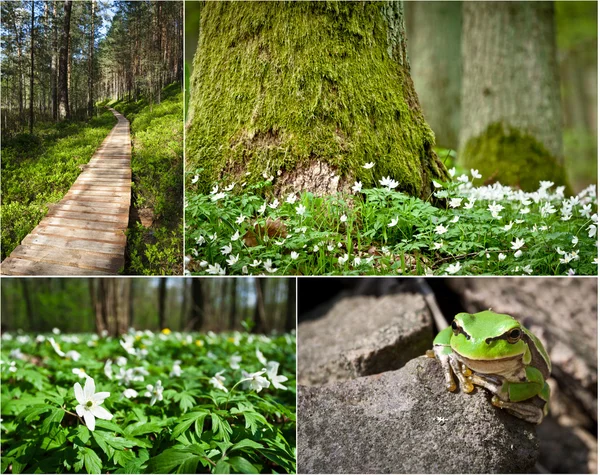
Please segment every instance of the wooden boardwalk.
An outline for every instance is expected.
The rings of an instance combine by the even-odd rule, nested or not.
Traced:
[[[128,225],[131,194],[131,148],[130,129],[128,120],[115,110],[110,109],[119,121],[92,157],[66,195],[59,203],[51,205],[48,213],[42,220],[1,265],[1,273],[5,275],[114,275],[123,268],[126,243],[125,231]]]

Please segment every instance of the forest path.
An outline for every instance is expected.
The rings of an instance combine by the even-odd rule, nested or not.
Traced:
[[[126,243],[125,231],[128,225],[131,196],[131,142],[129,121],[117,111],[109,108],[119,121],[94,154],[66,195],[59,203],[49,205],[49,212],[3,262],[0,270],[3,275],[114,275],[123,268]]]

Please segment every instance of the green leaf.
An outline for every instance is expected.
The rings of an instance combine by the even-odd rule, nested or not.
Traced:
[[[76,468],[80,469],[82,468],[81,461],[85,466],[86,470],[88,474],[98,474],[102,473],[102,461],[98,456],[92,449],[83,447],[79,450],[78,457],[79,463],[74,464]]]
[[[227,462],[223,460],[219,460],[219,461],[213,471],[213,473],[218,474],[227,474],[231,473],[231,465]]]
[[[208,412],[195,411],[187,414],[181,417],[181,421],[175,427],[171,436],[171,440],[175,439],[188,429],[195,421],[196,424],[196,433],[200,439],[202,433],[203,425],[205,417],[208,415]]]
[[[188,468],[195,458],[196,464],[200,461],[200,456],[192,451],[178,448],[171,448],[164,451],[160,454],[150,459],[148,464],[147,471],[149,473],[155,473],[159,474],[164,473],[170,473],[185,463]]]
[[[255,474],[259,473],[255,466],[246,459],[239,456],[235,456],[228,459],[228,461],[231,465],[238,472],[244,474]]]
[[[261,444],[256,442],[249,439],[243,439],[231,447],[230,452],[231,452],[237,449],[248,448],[260,449],[264,448]]]
[[[123,429],[116,424],[112,422],[105,420],[100,419],[96,419],[96,427],[104,428],[114,432],[116,432],[120,434],[124,434],[124,433]]]
[[[59,427],[60,424],[66,413],[61,409],[51,409],[50,414],[44,418],[40,431],[40,433],[44,434],[48,434],[52,432]]]
[[[222,419],[221,417],[214,413],[211,413],[212,427],[212,431],[215,436],[216,440],[222,440],[229,441],[230,435],[232,431],[231,427],[227,421]]]
[[[26,424],[29,424],[35,420],[37,420],[42,413],[46,412],[53,408],[46,404],[39,404],[28,408],[24,410],[19,414],[17,419],[19,420],[23,419]]]
[[[100,440],[117,450],[122,450],[126,448],[130,448],[138,445],[137,441],[114,436],[106,432],[102,431],[94,431],[94,437],[96,441],[100,444],[99,440]]]

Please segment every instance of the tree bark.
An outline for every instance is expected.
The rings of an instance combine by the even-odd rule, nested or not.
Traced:
[[[71,0],[64,0],[64,12],[63,27],[61,32],[59,58],[58,98],[58,117],[60,120],[65,119],[70,119],[69,94],[68,80],[69,66],[70,25],[72,2]]]
[[[457,150],[458,146],[458,136],[460,128],[461,68],[462,2],[434,1],[425,2],[405,2],[407,31],[407,42],[412,76],[423,112],[428,123],[434,132],[436,145]]]
[[[58,24],[56,4],[58,0],[53,0],[52,13],[52,38],[51,47],[52,51],[51,62],[51,72],[50,83],[52,107],[52,114],[53,120],[57,120],[58,116],[58,95],[57,80],[58,46]]]
[[[94,84],[94,69],[93,65],[94,57],[95,29],[94,23],[95,7],[95,0],[91,0],[91,25],[89,42],[88,53],[88,117],[92,117],[94,110],[94,96],[93,92]]]
[[[26,278],[20,279],[24,302],[25,300],[29,331],[34,331],[34,316],[33,307],[29,290],[29,284]]]
[[[158,314],[159,320],[159,328],[162,329],[166,328],[165,307],[166,309],[166,278],[160,278],[159,283],[159,310]]]
[[[266,331],[266,318],[264,297],[265,291],[266,279],[262,278],[254,278],[256,298],[256,304],[254,316],[254,322],[253,333],[262,333]]]
[[[560,89],[555,40],[554,5],[550,2],[463,2],[463,49],[462,112],[459,159],[466,168],[477,168],[486,182],[499,181],[504,184],[517,186],[528,191],[537,190],[540,180],[549,180],[558,185],[568,185],[563,165]]]
[[[33,107],[34,103],[34,54],[35,28],[34,24],[35,20],[34,0],[31,0],[31,28],[30,32],[31,40],[30,65],[30,80],[29,103],[29,133],[33,135],[34,117],[34,111]]]
[[[229,330],[234,330],[236,326],[237,314],[237,279],[231,279],[230,299],[231,299],[230,305],[229,326]]]
[[[106,316],[104,305],[105,298],[104,279],[99,279],[89,278],[89,286],[91,301],[95,317],[96,331],[98,335],[100,335],[107,331]]]
[[[188,166],[194,168],[201,163],[200,192],[208,192],[214,181],[223,178],[250,182],[264,181],[263,174],[273,175],[276,195],[303,190],[322,195],[347,190],[358,180],[367,185],[377,185],[381,176],[389,176],[400,182],[398,189],[423,198],[431,195],[432,178],[443,179],[447,172],[433,151],[434,136],[424,119],[412,82],[407,59],[402,2],[206,2],[202,8],[199,45],[195,56],[186,144]],[[368,162],[374,162],[374,169],[362,168]]]
[[[192,281],[192,303],[190,311],[190,321],[189,326],[197,330],[201,330],[204,322],[204,304],[203,287],[202,280],[195,277]]]
[[[106,331],[112,336],[117,336],[124,333],[128,330],[130,324],[131,292],[131,279],[125,278],[97,278],[89,280],[89,285],[91,300],[95,315],[96,330],[99,335]]]
[[[287,282],[288,286],[286,312],[285,331],[289,332],[296,329],[297,320],[296,315],[296,279],[289,278]]]

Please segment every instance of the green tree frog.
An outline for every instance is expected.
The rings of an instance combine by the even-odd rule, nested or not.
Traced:
[[[490,391],[493,395],[491,402],[495,406],[506,410],[515,416],[532,423],[539,424],[547,413],[550,390],[546,381],[551,371],[551,363],[547,352],[538,338],[511,316],[503,314],[498,314],[490,310],[473,314],[461,313],[456,316],[451,325],[436,336],[433,343],[433,350],[428,350],[427,356],[438,359],[441,363],[448,391],[453,391],[457,388],[454,377],[458,380],[461,390],[466,393],[472,392],[475,386],[480,386]]]

